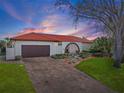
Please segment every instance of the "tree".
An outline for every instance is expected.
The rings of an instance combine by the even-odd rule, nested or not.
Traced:
[[[2,40],[0,40],[0,52],[5,52],[6,51],[6,47],[11,47],[12,45],[12,40],[11,42],[10,38],[5,38]]]
[[[103,54],[107,56],[111,56],[112,45],[112,41],[111,38],[103,37],[98,37],[93,43],[91,47],[91,50],[97,51],[101,51]]]
[[[5,52],[6,42],[4,40],[0,40],[0,52]]]
[[[66,6],[67,8],[65,9],[70,9],[71,11],[71,13],[76,20],[75,22],[76,22],[85,18],[86,19],[90,20],[94,20],[94,21],[98,22],[107,29],[108,35],[112,35],[111,36],[113,39],[113,57],[115,60],[114,66],[118,68],[121,66],[122,58],[124,54],[124,23],[124,0],[57,0],[55,5],[61,7]]]
[[[6,47],[6,42],[4,40],[0,40],[0,48]]]
[[[4,38],[5,43],[6,41],[6,46],[9,47],[11,47],[12,43],[12,40],[11,39],[7,37],[8,38]]]

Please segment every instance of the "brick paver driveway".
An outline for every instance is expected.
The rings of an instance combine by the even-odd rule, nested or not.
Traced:
[[[26,68],[29,73],[29,75],[33,83],[37,93],[114,93],[111,90],[101,84],[97,81],[91,78],[85,74],[77,70],[73,67],[68,64],[64,64],[66,63],[59,61],[61,60],[56,60],[51,58],[47,58],[48,57],[44,58],[32,58],[24,59],[24,62],[26,66]]]

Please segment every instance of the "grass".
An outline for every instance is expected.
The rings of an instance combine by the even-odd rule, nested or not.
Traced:
[[[109,58],[92,58],[87,60],[83,62],[82,62],[77,65],[76,66],[77,69],[86,73],[90,76],[101,82],[105,85],[116,91],[120,93],[124,93],[124,64],[122,64],[122,68],[121,69],[117,69],[112,66],[113,64],[113,60]]]
[[[26,72],[24,65],[20,64],[0,64],[0,93],[35,93],[35,91],[31,82]]]

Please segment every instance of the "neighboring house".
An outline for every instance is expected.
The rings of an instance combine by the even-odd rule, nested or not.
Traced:
[[[31,57],[44,57],[53,55],[58,54],[64,54],[65,52],[72,53],[80,52],[80,51],[88,49],[91,43],[91,41],[90,41],[85,38],[81,38],[73,36],[61,35],[44,34],[36,33],[28,33],[30,34],[26,34],[18,36],[11,38],[12,42],[13,40],[13,48],[7,48],[7,52],[9,52],[5,54],[8,54],[5,56],[9,58],[6,59],[14,59],[19,56],[24,58]],[[14,51],[13,52],[13,53],[10,52]],[[12,55],[13,57],[10,56]]]

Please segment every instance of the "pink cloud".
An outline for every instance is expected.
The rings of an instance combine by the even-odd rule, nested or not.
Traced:
[[[82,28],[80,28],[80,29],[76,31],[71,33],[71,35],[76,35],[83,36],[87,36],[88,34],[91,30],[91,28],[87,26],[86,26]]]
[[[87,37],[87,39],[92,40],[93,40],[99,37],[104,36],[105,36],[102,32],[98,32],[93,34],[92,35]]]
[[[60,16],[55,14],[54,15],[50,15],[46,16],[46,18],[39,24],[41,28],[46,28],[44,29],[43,30],[43,31],[49,33],[59,31],[58,29],[63,29],[62,25],[61,24],[61,20],[62,20]]]
[[[51,31],[49,29],[43,28],[24,28],[23,30],[18,33],[14,34],[2,34],[0,35],[0,39],[2,39],[8,37],[10,38],[16,36],[30,33],[34,32],[35,33],[49,33]]]
[[[72,35],[76,35],[74,34],[79,35],[83,35],[87,36],[93,31],[95,27],[94,23],[88,24],[84,22],[85,23],[83,23],[78,26],[77,27],[77,31],[73,33],[70,34]]]
[[[70,34],[76,32],[76,29],[71,28],[67,28],[62,31],[57,30],[59,31],[54,34],[68,35],[72,35]]]
[[[45,21],[43,21],[39,24],[44,27],[58,27],[60,22],[61,22],[61,17],[58,15],[48,15],[50,16],[45,16],[47,17],[43,20]]]
[[[14,34],[0,34],[0,39],[9,38],[13,37],[14,36],[16,35]]]
[[[32,32],[37,33],[49,33],[53,31],[49,29],[51,28],[24,28],[23,30],[16,34],[18,35],[30,33]]]
[[[93,36],[91,37],[87,37],[88,40],[94,40],[99,36]]]
[[[49,15],[51,16],[46,16],[46,18],[40,23],[38,28],[25,28],[16,35],[31,33],[31,32],[40,33],[46,33],[51,34],[57,31],[57,28],[61,29],[59,27],[59,22],[58,22],[60,18],[58,15]]]
[[[25,34],[33,32],[38,33],[44,32],[44,29],[40,29],[30,28],[25,28],[18,34]]]

